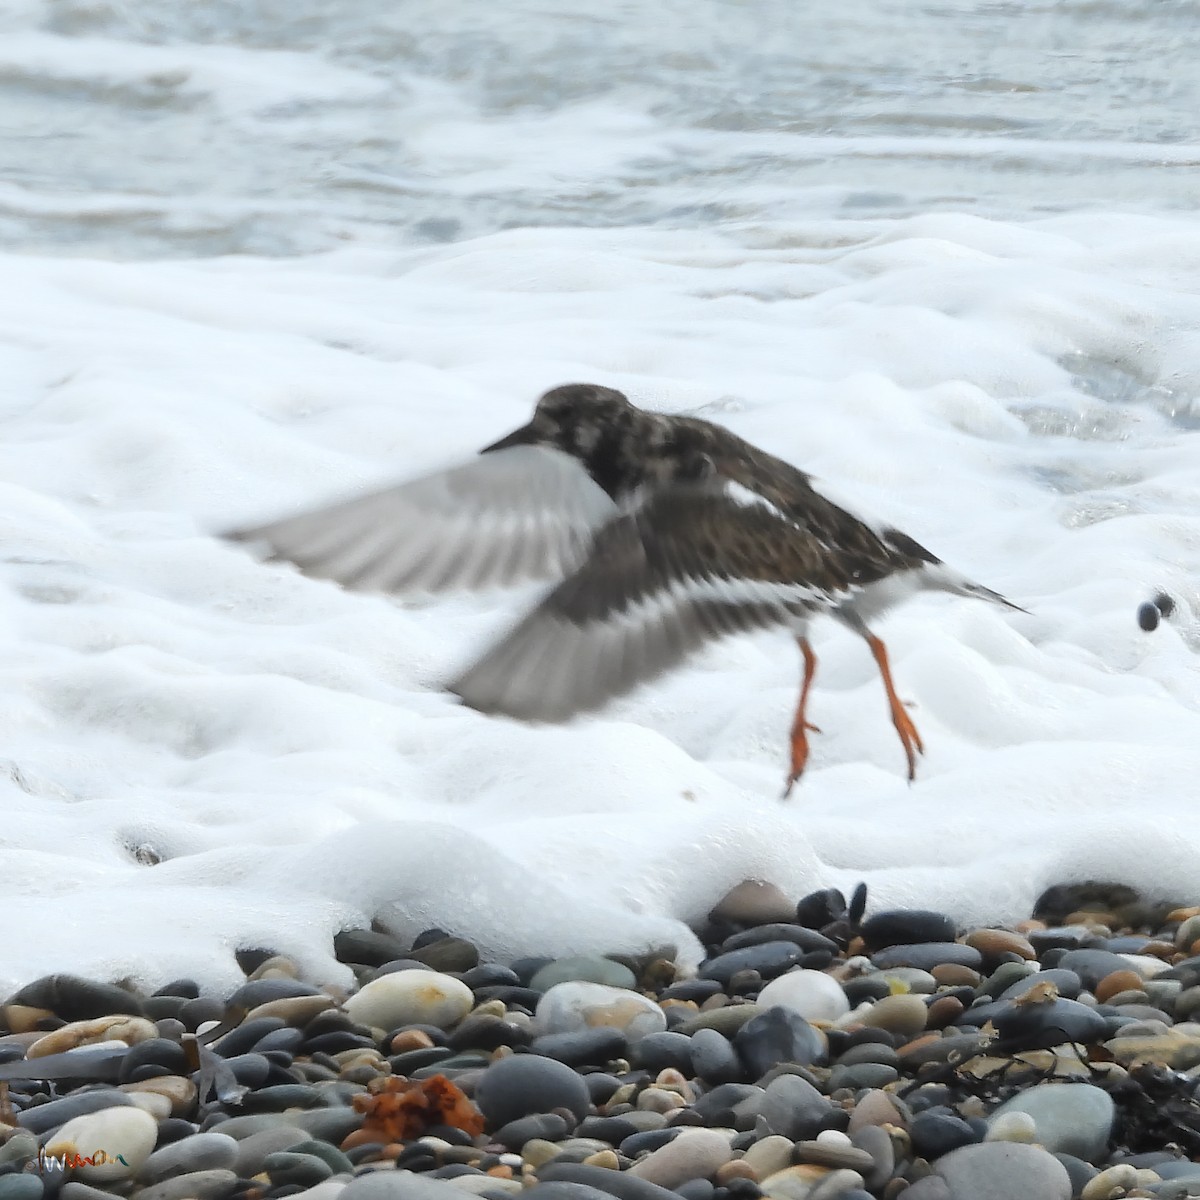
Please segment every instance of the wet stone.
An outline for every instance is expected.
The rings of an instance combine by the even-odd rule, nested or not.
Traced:
[[[889,946],[937,942],[953,942],[957,934],[955,923],[948,915],[929,910],[897,909],[877,913],[862,923],[859,931],[870,950],[880,950]]]
[[[533,1054],[548,1057],[570,1066],[601,1065],[626,1053],[628,1043],[625,1035],[621,1030],[602,1026],[597,1028],[569,1032],[545,1034],[532,1040],[529,1047]]]
[[[636,985],[636,978],[629,968],[608,958],[596,956],[579,956],[552,960],[541,967],[530,979],[529,985],[534,991],[545,992],[557,985],[567,982],[586,982],[621,989],[633,989]]]
[[[1088,1043],[1103,1037],[1108,1029],[1104,1018],[1078,1001],[1056,999],[1046,1002],[1021,1004],[1011,1004],[993,1018],[996,1033],[1006,1047],[1025,1049],[1049,1048],[1067,1042]]]
[[[699,969],[700,977],[728,983],[737,972],[751,970],[756,971],[765,979],[774,978],[798,963],[803,953],[793,941],[773,941],[750,946],[719,955],[702,963]]]
[[[677,1069],[688,1076],[693,1071],[692,1039],[681,1033],[666,1031],[641,1037],[631,1048],[631,1060],[634,1066],[657,1072],[667,1068]]]
[[[499,1126],[532,1113],[543,1113],[559,1107],[568,1108],[579,1120],[587,1115],[590,1105],[587,1089],[579,1077],[568,1067],[554,1060],[531,1055],[520,1055],[495,1061],[481,1075],[476,1086],[474,1100],[492,1127]]]
[[[769,1008],[746,1023],[735,1036],[734,1044],[751,1078],[759,1078],[779,1063],[792,1063],[803,1065],[823,1063],[827,1057],[827,1047],[822,1035],[800,1016],[778,1006]]]
[[[873,954],[871,961],[880,971],[890,967],[907,966],[929,971],[938,965],[953,964],[978,970],[982,964],[982,954],[973,947],[950,941],[937,942],[894,944]]]

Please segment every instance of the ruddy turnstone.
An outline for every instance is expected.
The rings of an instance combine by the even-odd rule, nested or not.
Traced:
[[[644,412],[613,388],[571,383],[543,394],[529,423],[483,449],[471,463],[338,504],[235,533],[238,540],[266,543],[273,558],[291,561],[306,573],[357,589],[395,592],[503,585],[539,578],[559,581],[518,625],[448,686],[468,705],[480,711],[539,721],[561,721],[593,708],[672,667],[704,642],[740,630],[781,625],[795,636],[804,662],[799,699],[790,734],[791,764],[784,796],[803,772],[809,753],[806,709],[817,660],[807,636],[809,618],[827,612],[864,638],[880,671],[893,723],[906,753],[910,781],[924,745],[894,687],[885,646],[867,624],[893,604],[919,590],[938,590],[982,598],[1024,612],[1002,596],[960,575],[905,533],[855,515],[814,490],[809,475],[706,420]]]

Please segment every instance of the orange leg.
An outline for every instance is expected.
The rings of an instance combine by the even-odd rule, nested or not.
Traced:
[[[786,782],[783,798],[787,798],[804,769],[809,753],[807,731],[821,732],[817,727],[807,722],[805,713],[809,691],[816,669],[816,657],[806,637],[798,637],[797,641],[804,659],[804,672],[798,706],[790,734],[791,756],[791,771]]]
[[[923,743],[912,721],[896,693],[892,679],[885,645],[882,640],[868,633],[866,638],[881,674],[887,695],[892,719],[897,732],[904,747],[909,767],[908,777],[910,782],[914,780],[916,767],[916,754],[924,752]]]

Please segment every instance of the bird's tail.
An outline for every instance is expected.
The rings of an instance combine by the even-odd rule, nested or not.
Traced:
[[[1009,600],[1000,593],[967,579],[963,579],[958,590],[961,594],[987,600],[1015,611],[1029,615],[1029,611]]]

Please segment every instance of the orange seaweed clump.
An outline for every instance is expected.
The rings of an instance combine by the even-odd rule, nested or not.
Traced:
[[[354,1096],[353,1107],[366,1116],[361,1130],[371,1141],[396,1142],[421,1136],[431,1126],[442,1124],[460,1129],[476,1137],[484,1131],[484,1117],[462,1090],[445,1076],[440,1074],[422,1081],[411,1081],[402,1076],[377,1077],[368,1084],[368,1094]]]

